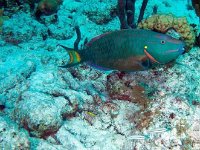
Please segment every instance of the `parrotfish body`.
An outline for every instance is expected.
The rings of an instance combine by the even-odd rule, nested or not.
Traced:
[[[115,31],[103,34],[94,38],[89,42],[87,44],[85,49],[78,51],[64,47],[68,50],[70,57],[70,62],[66,65],[62,67],[68,67],[73,66],[82,62],[87,62],[95,66],[98,66],[105,69],[110,69],[122,71],[132,71],[145,70],[152,67],[155,64],[165,64],[170,62],[176,59],[180,55],[184,52],[184,48],[185,44],[181,41],[173,38],[167,35],[155,32],[149,30],[131,29]]]

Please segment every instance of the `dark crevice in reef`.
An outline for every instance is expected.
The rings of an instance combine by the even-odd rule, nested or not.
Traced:
[[[199,48],[200,46],[200,33],[196,38],[196,43],[195,43]]]
[[[5,109],[5,105],[0,105],[0,111],[3,111]]]

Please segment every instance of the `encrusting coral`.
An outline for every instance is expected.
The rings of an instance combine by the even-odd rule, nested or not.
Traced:
[[[130,85],[130,82],[132,81],[127,80],[126,82],[125,78],[123,81],[122,79],[125,75],[125,74],[120,72],[118,73],[112,73],[107,76],[107,81],[106,85],[108,93],[111,99],[121,99],[129,101],[135,103],[139,104],[143,109],[146,109],[148,106],[148,101],[149,101],[147,97],[144,92],[145,89],[143,87],[136,84]]]
[[[115,72],[117,73],[112,73],[107,76],[107,81],[106,86],[109,96],[112,100],[118,99],[119,100],[128,101],[137,105],[140,109],[134,113],[126,114],[127,117],[130,122],[134,122],[136,128],[141,131],[142,130],[149,127],[151,124],[155,116],[159,115],[159,110],[155,109],[153,111],[150,107],[152,102],[149,98],[151,96],[147,96],[148,89],[144,87],[135,79],[135,81],[132,81],[128,75],[122,72]]]
[[[195,42],[195,33],[185,17],[175,17],[174,15],[170,14],[165,14],[161,15],[155,14],[157,15],[152,15],[152,16],[144,20],[138,24],[138,28],[140,28],[154,30],[158,31],[162,33],[166,33],[169,29],[173,29],[180,34],[181,38],[185,41],[186,45],[186,50],[189,51],[192,47]]]

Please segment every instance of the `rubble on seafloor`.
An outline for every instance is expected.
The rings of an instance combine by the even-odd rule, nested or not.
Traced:
[[[3,105],[5,105],[3,112],[10,115],[17,123],[21,127],[26,129],[31,136],[37,137],[37,139],[30,137],[29,141],[32,145],[35,141],[38,147],[43,146],[53,147],[58,144],[58,148],[62,149],[71,147],[85,149],[93,149],[97,148],[101,145],[104,149],[108,148],[117,149],[123,148],[130,149],[134,147],[139,148],[165,147],[172,148],[188,148],[198,146],[198,131],[199,109],[198,99],[191,101],[186,92],[190,86],[190,79],[185,77],[187,73],[183,74],[185,67],[194,70],[194,66],[197,71],[194,60],[187,57],[196,58],[198,48],[190,51],[190,56],[186,55],[176,61],[183,63],[183,66],[177,65],[171,67],[157,68],[149,71],[130,73],[124,73],[116,72],[105,74],[100,71],[88,66],[84,64],[76,68],[52,70],[51,65],[48,71],[37,71],[30,59],[27,63],[28,67],[24,65],[26,69],[30,69],[29,73],[25,74],[22,65],[21,68],[22,71],[18,70],[18,74],[7,77],[4,81],[20,76],[18,75],[24,73],[24,78],[17,78],[20,80],[13,86],[8,86],[14,84],[5,82],[6,92],[1,90],[1,95],[4,99]],[[198,75],[188,71],[188,75],[192,75],[197,78]],[[194,93],[199,91],[195,86],[191,89]],[[179,84],[184,84],[185,88],[176,85]],[[69,139],[69,142],[64,142],[63,138]],[[114,145],[103,144],[105,141]],[[178,79],[179,83],[171,84],[171,82],[177,82]],[[29,54],[30,57],[38,54]],[[27,58],[23,56],[17,56],[22,57],[26,60]],[[188,63],[184,65],[186,59]],[[143,101],[144,97],[147,100]],[[75,141],[75,146],[72,145]]]

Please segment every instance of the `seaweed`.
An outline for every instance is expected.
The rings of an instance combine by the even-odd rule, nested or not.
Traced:
[[[120,21],[121,27],[120,27],[121,29],[136,28],[136,24],[134,20],[135,12],[135,4],[136,0],[118,0],[118,16]],[[140,11],[139,17],[138,18],[137,23],[141,22],[141,21],[143,18],[146,7],[147,6],[148,0],[143,0],[142,5]]]
[[[192,6],[194,7],[196,15],[199,17],[200,17],[200,1],[198,0],[192,0]]]
[[[75,26],[75,30],[77,35],[77,38],[74,43],[74,49],[77,50],[78,50],[78,46],[81,39],[81,34],[79,26]]]

